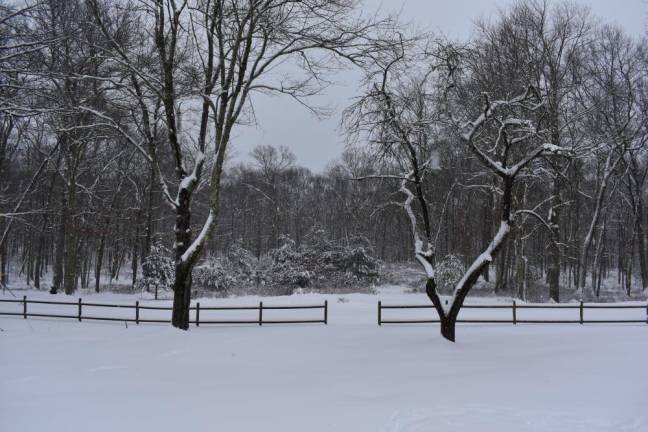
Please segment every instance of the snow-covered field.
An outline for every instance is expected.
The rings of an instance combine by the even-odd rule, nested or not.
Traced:
[[[0,431],[234,431],[327,432],[335,431],[370,432],[508,432],[542,431],[553,432],[648,432],[648,379],[645,374],[648,357],[648,325],[458,325],[456,345],[439,338],[437,325],[376,326],[376,303],[380,298],[385,303],[427,303],[423,294],[406,294],[396,289],[383,291],[378,295],[351,294],[344,297],[309,294],[261,299],[267,304],[317,304],[329,300],[329,325],[203,326],[183,332],[162,324],[128,325],[122,323],[0,317]],[[111,294],[83,295],[85,301],[133,304],[136,296]],[[260,301],[256,296],[231,299],[201,299],[201,305],[251,305]],[[519,317],[570,318],[579,311],[518,311]],[[596,311],[596,318],[619,317],[645,319],[646,310]],[[432,310],[389,311],[391,317],[414,318],[433,314]],[[319,316],[320,310],[298,312],[276,311],[274,317]],[[494,313],[509,315],[510,311],[469,310],[470,317],[493,317]],[[30,291],[27,297],[52,299],[47,294]],[[0,310],[21,310],[19,305],[0,304]],[[244,311],[231,318],[247,318]]]

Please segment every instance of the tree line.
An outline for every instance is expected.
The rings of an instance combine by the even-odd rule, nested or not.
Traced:
[[[648,171],[648,61],[646,40],[599,21],[585,6],[561,1],[519,0],[491,20],[477,21],[472,39],[463,43],[420,32],[414,34],[394,18],[365,15],[356,0],[149,0],[145,1],[41,0],[18,6],[0,4],[0,252],[3,283],[7,283],[10,265],[29,283],[42,288],[45,274],[52,292],[72,293],[80,287],[100,290],[102,282],[128,271],[134,285],[155,241],[167,243],[173,254],[174,326],[187,329],[193,270],[208,254],[222,254],[239,244],[259,260],[288,238],[299,248],[309,234],[320,229],[332,243],[350,245],[362,238],[383,261],[418,261],[426,276],[428,295],[446,321],[444,336],[454,340],[454,318],[477,278],[492,279],[496,291],[526,298],[530,289],[545,289],[557,303],[565,289],[575,289],[582,298],[599,296],[602,284],[610,279],[630,296],[633,286],[648,288],[648,223],[646,178]],[[238,164],[228,158],[232,133],[255,122],[253,101],[262,94],[293,98],[315,111],[311,97],[325,90],[329,77],[342,68],[357,68],[364,74],[355,99],[342,115],[350,149],[319,174],[300,166],[289,149],[271,144],[254,148],[250,162]],[[434,267],[459,258],[465,271],[450,294],[438,289]],[[438,295],[451,294],[453,302],[446,307]]]

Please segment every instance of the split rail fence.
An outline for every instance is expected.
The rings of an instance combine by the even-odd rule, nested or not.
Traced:
[[[457,319],[457,323],[498,323],[517,324],[528,323],[551,324],[570,324],[607,323],[611,324],[620,323],[643,323],[648,324],[648,305],[588,304],[581,302],[577,305],[571,304],[556,305],[518,304],[514,301],[509,305],[464,305],[461,309],[487,309],[491,310],[500,309],[511,309],[510,319]],[[434,309],[434,305],[383,305],[381,301],[378,301],[377,316],[377,320],[379,327],[383,324],[408,324],[439,323],[440,319],[383,319],[383,310],[426,309]],[[518,311],[522,309],[579,309],[579,319],[556,319],[552,320],[530,319],[518,319]],[[585,319],[585,309],[646,309],[646,318],[641,320],[637,319]]]
[[[14,312],[0,311],[0,316],[22,316],[25,320],[29,317],[60,318],[76,319],[80,322],[84,320],[93,320],[144,323],[170,323],[171,319],[154,319],[141,317],[141,311],[151,310],[162,311],[172,311],[172,306],[159,306],[141,305],[137,300],[134,305],[120,304],[110,304],[87,302],[83,302],[81,298],[74,302],[67,302],[36,300],[29,300],[25,295],[22,300],[18,299],[0,299],[0,303],[17,303],[22,305],[22,311]],[[306,324],[315,323],[328,324],[328,300],[321,305],[265,305],[260,301],[258,305],[244,306],[201,306],[199,302],[189,308],[194,312],[193,320],[189,323],[198,326],[202,324],[256,324],[260,326],[267,324]],[[304,310],[307,309],[322,309],[322,318],[314,319],[264,319],[264,311],[281,310]],[[204,319],[204,313],[211,311],[254,311],[258,311],[254,319]],[[83,315],[84,308],[104,308],[133,309],[135,314],[130,317],[116,317],[89,315]],[[68,306],[76,306],[76,314],[65,314],[30,312],[28,306],[30,304]],[[203,312],[203,319],[200,318]]]

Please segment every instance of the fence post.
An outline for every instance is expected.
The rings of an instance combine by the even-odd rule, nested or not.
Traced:
[[[513,300],[512,307],[513,320],[513,324],[515,325],[517,324],[516,309],[516,302],[517,301]]]
[[[23,297],[23,318],[26,319],[27,319],[27,298],[25,294]]]
[[[259,322],[259,326],[262,326],[263,320],[263,303],[264,302],[260,301],[259,306],[259,316],[258,320]]]
[[[381,316],[381,302],[379,299],[378,304],[378,324],[380,327],[382,323]]]
[[[82,320],[82,300],[80,297],[78,300],[78,321],[81,322]]]
[[[582,299],[580,302],[579,313],[580,311],[580,324],[582,325],[584,322],[584,307]]]
[[[328,323],[328,302],[329,301],[325,300],[324,307],[324,322],[326,326]],[[647,310],[648,312],[648,309]],[[648,318],[647,319],[648,321]]]
[[[136,301],[135,310],[136,308],[135,320],[136,324],[139,324],[139,301]]]
[[[196,324],[197,328],[199,326],[200,310],[200,304],[201,303],[197,302],[196,307]]]

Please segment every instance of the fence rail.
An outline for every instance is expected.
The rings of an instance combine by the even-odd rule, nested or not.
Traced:
[[[76,302],[35,300],[30,300],[24,295],[22,299],[0,299],[0,303],[17,303],[22,305],[22,311],[16,312],[0,311],[0,316],[22,316],[25,320],[29,317],[61,318],[76,319],[80,322],[84,320],[93,320],[143,323],[171,323],[170,319],[162,319],[140,318],[140,311],[149,310],[172,311],[172,306],[157,306],[141,305],[137,300],[134,305],[124,304],[109,304],[89,302],[83,302],[81,297]],[[201,306],[199,302],[190,307],[190,311],[194,311],[194,319],[188,322],[197,326],[204,324],[255,324],[261,326],[265,324],[300,324],[315,323],[328,324],[328,303],[326,299],[322,305],[264,305],[262,301],[257,305],[243,306]],[[302,310],[305,309],[323,309],[322,319],[264,319],[264,310]],[[257,319],[232,319],[228,320],[200,319],[200,313],[206,311],[231,311],[233,310],[243,310],[258,311]],[[134,317],[114,317],[83,315],[83,306],[94,308],[111,308],[134,309]],[[33,304],[67,306],[77,306],[77,314],[63,314],[32,312],[28,311],[28,304]]]
[[[572,304],[560,305],[517,304],[515,300],[509,305],[464,305],[461,309],[511,309],[511,319],[457,319],[457,323],[497,323],[520,324],[528,323],[549,324],[564,324],[571,323],[578,324],[601,323],[613,324],[616,323],[643,323],[648,324],[648,304],[644,305],[588,304],[581,302],[576,305]],[[642,320],[632,319],[625,320],[615,319],[585,319],[584,311],[587,309],[646,309],[646,319]],[[557,319],[551,320],[529,319],[518,319],[518,309],[579,309],[579,319]],[[440,319],[412,319],[408,320],[400,319],[383,319],[383,309],[391,309],[401,310],[406,309],[434,309],[434,305],[383,305],[382,301],[378,301],[377,316],[377,320],[379,327],[383,324],[412,324],[439,323]]]

